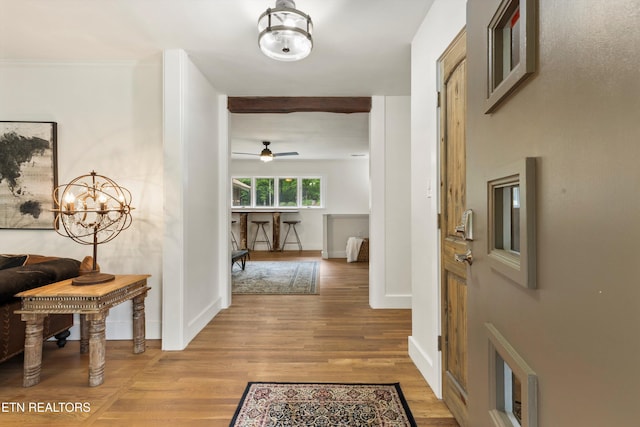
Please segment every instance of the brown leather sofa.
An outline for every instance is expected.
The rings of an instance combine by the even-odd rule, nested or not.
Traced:
[[[8,359],[24,350],[25,330],[25,323],[15,311],[21,309],[21,301],[13,295],[20,292],[78,276],[81,263],[76,260],[68,258],[46,257],[35,255],[29,255],[22,265],[4,268],[0,264],[0,363]],[[68,330],[73,326],[73,314],[57,314],[46,316],[44,323],[43,338],[47,339],[54,336],[58,339],[58,346],[63,347],[69,334]],[[5,262],[5,266],[11,264]]]

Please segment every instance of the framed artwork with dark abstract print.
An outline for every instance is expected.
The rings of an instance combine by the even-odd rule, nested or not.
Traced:
[[[57,160],[56,156],[57,122],[0,121],[0,229],[53,229],[53,207],[52,193],[57,184]]]

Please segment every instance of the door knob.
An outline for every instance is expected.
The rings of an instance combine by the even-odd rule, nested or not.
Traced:
[[[454,254],[454,257],[455,261],[460,262],[466,262],[471,266],[473,262],[473,258],[471,250],[469,249],[463,254]]]

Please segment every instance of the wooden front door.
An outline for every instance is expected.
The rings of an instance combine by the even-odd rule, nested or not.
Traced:
[[[467,402],[467,262],[455,262],[454,254],[464,254],[467,250],[467,245],[461,234],[454,229],[461,223],[463,213],[466,208],[466,157],[465,153],[466,131],[466,34],[464,29],[447,49],[439,60],[440,72],[440,89],[441,181],[441,305],[442,327],[441,335],[443,399],[462,427],[468,426]]]

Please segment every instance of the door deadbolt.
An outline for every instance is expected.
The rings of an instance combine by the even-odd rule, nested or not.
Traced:
[[[463,212],[460,224],[455,227],[455,231],[461,234],[463,239],[470,241],[474,240],[473,239],[473,211],[470,209],[468,209]]]

